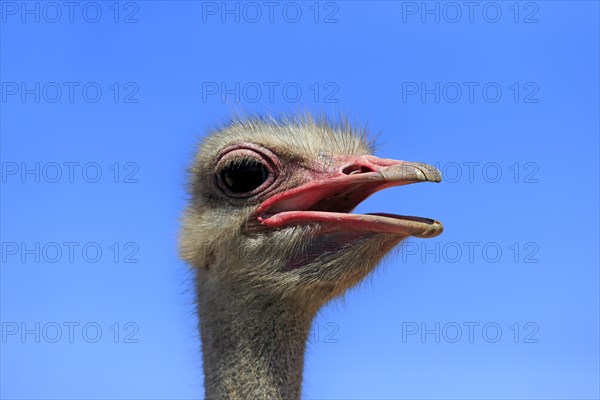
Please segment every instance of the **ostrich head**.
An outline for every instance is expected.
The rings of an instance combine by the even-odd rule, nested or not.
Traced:
[[[185,218],[181,245],[183,257],[196,267],[200,292],[205,285],[236,288],[238,292],[269,295],[276,299],[295,298],[308,307],[316,308],[361,281],[378,263],[387,252],[408,236],[428,238],[442,233],[442,224],[431,219],[385,214],[356,215],[350,212],[362,201],[375,192],[385,188],[423,181],[438,182],[442,179],[437,170],[425,164],[383,159],[372,156],[372,147],[364,132],[359,132],[343,123],[336,126],[309,118],[282,121],[256,119],[235,122],[207,137],[201,145],[191,172],[191,202]]]
[[[304,350],[312,319],[322,305],[362,280],[378,263],[387,252],[408,236],[433,237],[442,232],[441,224],[431,219],[385,214],[358,215],[350,213],[359,203],[376,191],[389,187],[424,181],[438,182],[441,178],[438,171],[426,165],[372,157],[372,148],[364,133],[357,132],[346,124],[333,125],[306,118],[282,121],[256,119],[235,122],[207,137],[201,145],[191,171],[191,200],[185,216],[181,240],[182,257],[195,267],[198,307],[201,323],[206,398],[261,398],[300,399]]]

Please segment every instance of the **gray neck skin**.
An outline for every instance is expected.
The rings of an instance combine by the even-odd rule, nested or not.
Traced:
[[[205,382],[205,399],[300,399],[305,346],[311,323],[316,311],[300,307],[302,303],[291,299],[284,301],[265,294],[259,295],[249,295],[249,291],[220,289],[208,285],[198,285],[198,307],[200,315]]]

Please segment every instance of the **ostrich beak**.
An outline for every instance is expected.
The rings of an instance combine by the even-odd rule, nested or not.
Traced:
[[[444,231],[441,222],[426,218],[383,213],[351,214],[352,210],[360,203],[375,192],[391,187],[421,182],[441,182],[441,173],[435,168],[427,164],[386,159],[370,156],[353,156],[335,159],[335,168],[321,171],[312,176],[309,183],[275,194],[260,205],[258,209],[258,220],[264,227],[279,228],[296,225],[321,224],[322,232],[341,231],[378,232],[425,238],[435,237]]]

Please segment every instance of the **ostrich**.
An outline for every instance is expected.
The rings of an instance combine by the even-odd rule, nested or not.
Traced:
[[[442,233],[442,224],[431,219],[379,213],[360,215],[350,213],[362,201],[373,193],[385,188],[424,181],[439,182],[442,178],[436,169],[425,164],[374,157],[372,145],[364,131],[353,128],[346,122],[335,124],[310,117],[283,119],[253,118],[234,121],[205,138],[200,146],[190,173],[190,203],[185,213],[180,241],[181,256],[194,268],[197,293],[197,308],[200,317],[206,399],[300,399],[305,345],[313,318],[322,306],[365,278],[388,252],[408,236],[430,238]]]

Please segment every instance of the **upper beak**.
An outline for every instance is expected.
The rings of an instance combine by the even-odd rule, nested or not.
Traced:
[[[369,156],[355,156],[335,159],[335,169],[324,171],[314,176],[309,183],[276,194],[261,204],[258,209],[259,220],[263,226],[280,227],[293,224],[320,223],[330,230],[348,229],[395,233],[421,237],[433,237],[441,233],[443,229],[441,223],[430,219],[389,214],[367,214],[363,215],[349,214],[359,203],[377,191],[390,187],[420,182],[441,182],[441,174],[436,168],[424,163],[400,161]]]

